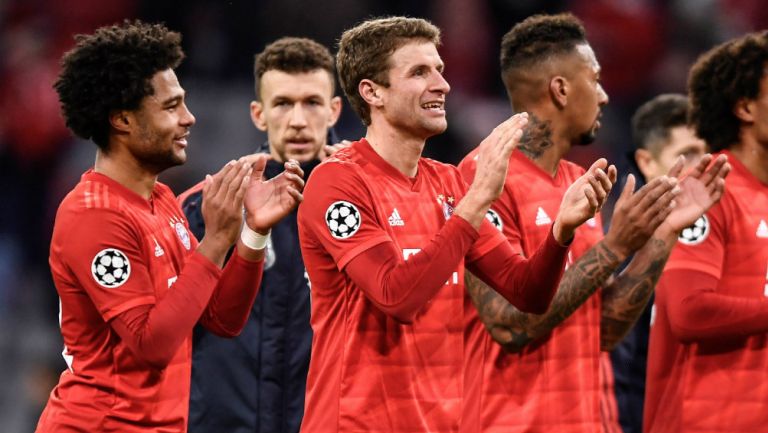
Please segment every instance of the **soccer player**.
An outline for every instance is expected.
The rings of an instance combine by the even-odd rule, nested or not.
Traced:
[[[551,305],[544,314],[530,314],[517,308],[472,276],[468,276],[468,291],[479,312],[469,320],[465,407],[462,430],[468,432],[581,432],[610,431],[612,426],[602,424],[600,403],[603,380],[600,362],[610,363],[600,350],[610,350],[628,330],[644,308],[679,230],[692,222],[719,198],[723,181],[718,176],[725,165],[724,158],[704,173],[709,156],[678,189],[675,178],[662,175],[634,193],[635,178],[630,175],[615,208],[612,224],[604,238],[599,216],[580,227],[571,247],[567,270]],[[529,120],[517,151],[512,153],[502,195],[493,205],[489,214],[517,252],[528,257],[547,235],[547,226],[569,184],[585,171],[562,158],[572,146],[590,144],[600,127],[600,112],[609,99],[600,83],[600,67],[580,21],[571,14],[533,16],[514,26],[503,38],[501,46],[501,72],[513,109],[529,112]],[[481,148],[470,153],[460,166],[469,181],[486,170],[474,160]],[[609,281],[611,274],[629,254],[636,251],[635,257],[620,276]],[[680,160],[670,173],[675,176],[683,166]]]
[[[272,228],[266,252],[265,270],[258,296],[241,336],[231,339],[221,338],[198,324],[194,331],[189,432],[269,433],[298,432],[304,409],[304,398],[312,337],[310,325],[310,291],[300,250],[295,211]],[[329,132],[341,112],[341,99],[335,96],[334,60],[328,49],[314,41],[303,38],[282,38],[268,45],[255,58],[256,101],[251,102],[251,116],[256,127],[266,132],[268,137],[267,150],[273,158],[267,162],[265,177],[278,176],[284,163],[292,159],[298,161],[307,177],[323,157],[337,149],[328,145]],[[193,233],[200,239],[206,231],[201,211],[202,183],[179,196]]]
[[[647,432],[764,432],[768,426],[768,282],[766,274],[768,259],[768,79],[768,32],[758,32],[734,39],[712,49],[697,60],[689,75],[690,120],[697,133],[713,151],[727,156],[733,169],[729,177],[727,190],[721,201],[682,233],[662,276],[657,290],[649,344],[647,386],[643,428]]]
[[[206,198],[202,211],[209,231],[200,243],[189,233],[185,218],[170,189],[156,180],[160,172],[185,162],[190,130],[196,120],[185,104],[185,93],[174,72],[183,57],[179,34],[157,25],[126,21],[121,25],[98,28],[93,34],[78,36],[76,47],[64,56],[60,75],[55,85],[67,125],[79,137],[92,140],[98,147],[95,164],[61,203],[56,218],[50,252],[50,264],[61,307],[60,318],[67,367],[53,391],[38,423],[37,432],[186,432],[189,396],[192,328],[199,321],[218,335],[235,336],[243,327],[259,286],[268,229],[301,201],[301,171],[297,164],[286,164],[288,171],[274,181],[262,182],[265,157],[248,157],[228,163],[219,173],[207,178],[203,193]],[[225,255],[237,239],[236,251],[225,264]]]
[[[630,156],[645,183],[664,175],[669,171],[681,155],[686,159],[683,172],[694,167],[706,151],[706,143],[695,135],[695,131],[687,124],[688,100],[686,96],[678,94],[662,94],[641,105],[632,117],[632,133],[635,149]],[[642,429],[642,419],[645,384],[649,328],[652,306],[649,304],[626,337],[620,342],[610,354],[615,381],[615,392],[621,427],[625,433],[640,433]]]
[[[313,341],[302,432],[449,432],[458,429],[463,397],[463,366],[464,300],[463,271],[465,264],[522,310],[543,313],[563,271],[568,245],[577,227],[596,213],[612,183],[599,160],[590,176],[579,178],[563,199],[563,205],[548,227],[541,248],[527,260],[514,253],[503,237],[485,219],[486,211],[501,190],[509,154],[520,138],[527,116],[520,113],[500,125],[480,145],[479,174],[468,188],[455,167],[420,157],[427,139],[446,130],[445,103],[450,87],[442,75],[444,66],[438,52],[440,31],[423,19],[393,17],[366,21],[342,33],[336,62],[341,84],[350,102],[367,127],[366,137],[330,157],[313,171],[298,218],[301,246],[311,283]]]

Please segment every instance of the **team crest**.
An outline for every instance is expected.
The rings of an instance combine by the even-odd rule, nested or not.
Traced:
[[[486,219],[499,231],[503,231],[503,223],[500,217],[497,212],[492,209],[489,208],[486,215]]]
[[[444,217],[447,221],[451,217],[454,212],[453,204],[455,203],[455,198],[452,196],[448,196],[446,199],[446,196],[442,194],[438,194],[436,199],[439,205],[441,206]]]
[[[176,222],[174,226],[176,232],[178,236],[185,248],[185,249],[189,250],[191,247],[190,237],[188,232],[184,224],[180,222]]]
[[[92,275],[96,282],[103,287],[108,288],[115,288],[120,286],[126,282],[130,275],[130,263],[126,255],[122,251],[112,248],[107,248],[96,254],[92,262]]]
[[[705,214],[703,215],[694,222],[694,224],[682,230],[682,231],[678,238],[680,242],[686,245],[695,245],[701,243],[707,238],[710,228],[709,222]]]
[[[325,215],[326,223],[333,237],[339,239],[345,239],[350,237],[357,232],[361,225],[361,214],[355,205],[346,201],[338,201],[331,204],[328,208]]]

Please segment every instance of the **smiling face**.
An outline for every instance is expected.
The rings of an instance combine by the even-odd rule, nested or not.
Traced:
[[[316,158],[327,141],[328,129],[335,124],[339,116],[341,108],[341,98],[333,97],[333,79],[329,73],[321,68],[309,72],[289,73],[278,70],[270,70],[264,73],[260,81],[260,101],[251,102],[251,113],[254,124],[261,130],[267,132],[270,148],[270,152],[275,160],[282,162],[293,159],[303,163]]]
[[[575,49],[575,54],[568,59],[569,67],[573,72],[569,78],[572,88],[572,92],[568,99],[570,112],[568,116],[573,144],[578,145],[584,145],[592,143],[595,139],[600,126],[601,108],[608,103],[608,96],[600,84],[600,66],[592,49],[589,44],[578,44]]]
[[[170,167],[183,164],[186,160],[187,140],[191,126],[195,124],[195,118],[185,105],[185,93],[172,69],[166,69],[155,74],[150,81],[154,90],[153,94],[148,96],[143,99],[138,109],[129,114],[136,119],[136,126],[131,133],[131,138],[127,149],[139,163],[150,171],[158,173]]]
[[[447,127],[445,104],[450,87],[443,76],[444,65],[433,42],[414,41],[406,44],[396,50],[389,58],[389,87],[377,86],[376,92],[380,92],[378,105],[371,108],[379,111],[383,120],[404,133],[423,139],[442,133]]]

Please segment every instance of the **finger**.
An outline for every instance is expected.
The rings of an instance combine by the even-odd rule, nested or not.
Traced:
[[[252,169],[251,177],[252,181],[255,180],[263,180],[263,173],[266,168],[267,163],[272,157],[267,154],[262,153],[258,154],[255,154],[251,160],[251,171]]]
[[[615,184],[618,178],[616,166],[612,164],[608,168],[607,173],[612,185],[616,185]]]
[[[304,178],[304,172],[299,163],[295,160],[289,160],[284,166],[285,170],[294,173],[300,177]]]
[[[598,169],[602,170],[606,169],[607,165],[607,159],[603,158],[600,158],[594,162],[587,171],[590,172],[595,173]]]
[[[588,181],[591,188],[600,202],[604,201],[607,194],[602,184],[595,176],[590,174],[588,177]]]
[[[643,201],[641,209],[644,209],[643,216],[648,222],[661,212],[668,208],[678,193],[674,188],[665,191],[655,198],[653,198],[661,189],[659,188],[649,193],[646,198],[650,201]]]
[[[676,158],[675,162],[668,172],[666,176],[677,178],[679,178],[685,163],[685,158],[681,155]]]
[[[629,174],[623,189],[617,201],[617,206],[618,208],[620,203],[623,204],[630,199],[634,192],[635,182],[636,184],[635,178],[633,174]]]
[[[211,185],[209,189],[210,197],[215,197],[219,195],[222,190],[222,186],[227,176],[233,171],[237,161],[231,160],[226,164],[215,174],[211,178]]]
[[[302,202],[303,200],[303,194],[299,191],[289,186],[286,189],[289,195],[295,200],[297,204]]]
[[[234,197],[232,205],[236,207],[236,209],[242,209],[245,195],[248,187],[250,183],[250,175],[247,175],[242,178],[240,186],[237,190]]]
[[[664,193],[670,190],[674,187],[672,180],[677,180],[664,175],[656,178],[639,189],[632,198],[633,200],[633,206],[641,207],[642,209],[646,209],[652,205],[654,201],[658,200]]]
[[[712,156],[709,154],[704,154],[699,160],[696,164],[687,174],[688,176],[699,179],[706,184],[706,182],[702,176],[706,172],[708,167],[712,160]]]
[[[654,216],[649,219],[649,229],[654,230],[660,225],[664,222],[669,215],[674,209],[676,205],[676,203],[673,199],[668,205],[661,209]]]
[[[243,183],[245,177],[250,177],[252,171],[250,163],[238,163],[239,169],[224,185],[226,188],[225,203],[229,206],[235,206],[239,210],[242,206],[237,204],[236,196],[244,191],[242,190],[248,185]]]
[[[203,186],[202,191],[203,200],[205,200],[205,197],[209,196],[213,182],[213,178],[210,174],[206,174],[205,179]]]
[[[727,157],[724,155],[719,155],[704,173],[700,176],[700,180],[706,185],[710,184],[712,182],[716,179],[725,176],[720,176],[722,169],[727,165],[729,165],[728,171],[730,169],[730,165],[727,162]],[[726,171],[722,174],[727,175],[727,171]]]
[[[600,184],[603,190],[605,191],[606,195],[610,193],[613,185],[609,178],[608,174],[601,169],[598,169],[595,175],[596,179]]]
[[[305,181],[299,176],[293,173],[287,172],[285,172],[284,175],[286,180],[295,188],[299,190],[302,190],[305,184]]]
[[[585,197],[586,197],[591,209],[595,211],[600,207],[600,202],[597,197],[594,191],[589,187],[585,187],[584,189],[584,193]]]

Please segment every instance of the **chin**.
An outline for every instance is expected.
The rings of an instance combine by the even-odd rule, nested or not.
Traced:
[[[591,144],[596,140],[597,136],[597,131],[598,130],[594,129],[580,135],[576,144],[580,146],[586,146]]]

